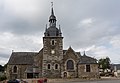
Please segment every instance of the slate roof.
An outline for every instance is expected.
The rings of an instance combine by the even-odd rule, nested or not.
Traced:
[[[63,50],[63,55],[66,51],[68,50]]]
[[[84,55],[85,56],[81,56],[79,64],[97,64],[97,60],[91,57]]]
[[[22,64],[30,65],[34,63],[34,57],[39,53],[35,52],[13,52],[11,55],[11,56],[8,62],[9,65],[21,65],[19,64],[24,65]]]
[[[59,36],[59,30],[60,29],[56,28],[56,26],[50,26],[47,30],[47,32],[45,32],[49,35],[47,36]]]

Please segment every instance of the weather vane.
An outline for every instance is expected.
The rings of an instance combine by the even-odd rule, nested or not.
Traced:
[[[53,2],[51,2],[51,7],[53,7]]]

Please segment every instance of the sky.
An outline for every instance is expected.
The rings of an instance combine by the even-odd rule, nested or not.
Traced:
[[[54,4],[54,11],[55,15],[57,18],[57,28],[60,24],[64,39],[63,38],[64,44],[64,49],[68,49],[70,46],[76,51],[81,52],[82,55],[84,51],[86,51],[86,55],[93,57],[97,59],[108,57],[111,59],[111,63],[120,63],[120,4],[120,0],[0,0],[0,65],[3,65],[7,63],[9,59],[12,52],[12,51],[17,52],[37,52],[43,47],[43,43],[42,37],[44,36],[44,32],[46,27],[46,23],[48,26],[48,19],[50,15],[51,11],[51,2],[55,3]]]

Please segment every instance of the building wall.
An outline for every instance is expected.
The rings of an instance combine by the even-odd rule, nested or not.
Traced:
[[[35,63],[33,64],[39,68],[38,71],[39,69],[39,77],[42,77],[42,65],[43,61],[42,63],[43,59],[43,53],[41,51],[34,59]]]
[[[57,77],[61,77],[61,73],[62,67],[61,63],[63,58],[63,40],[62,42],[63,38],[64,37],[44,37],[43,40],[43,46],[44,44],[43,49],[43,59],[42,63],[43,61],[42,70],[42,76],[45,77],[51,77],[52,78]],[[59,68],[60,69],[55,70],[55,64],[58,64]],[[47,68],[48,64],[50,64],[50,69]],[[53,39],[55,44],[53,46],[52,43]]]
[[[15,78],[19,79],[23,78],[27,78],[25,71],[28,66],[31,66],[29,65],[7,65],[7,72],[6,72],[8,80],[9,79],[15,79]],[[17,68],[17,72],[15,74],[13,71],[14,66],[18,67]]]
[[[79,64],[78,67],[78,77],[81,78],[97,78],[99,75],[98,64],[90,64],[90,69],[91,71],[90,72],[86,72],[86,64]]]
[[[77,55],[75,53],[70,47],[67,52],[65,54],[63,60],[63,67],[62,76],[64,77],[65,72],[67,75],[67,77],[71,78],[76,77],[77,77],[78,69],[77,65],[79,61],[79,58],[81,58]],[[68,60],[72,60],[74,64],[74,69],[72,70],[68,70],[67,67],[67,61],[70,61]]]

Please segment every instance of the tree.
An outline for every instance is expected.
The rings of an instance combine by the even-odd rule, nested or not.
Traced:
[[[1,64],[0,66],[0,72],[3,72],[4,70],[4,68]]]
[[[0,65],[0,72],[4,72],[7,67],[7,64],[3,65],[5,66]]]
[[[103,71],[103,73],[106,69],[110,69],[110,62],[111,62],[109,57],[107,57],[103,59],[104,58],[102,58],[98,60],[99,68],[104,70]]]

